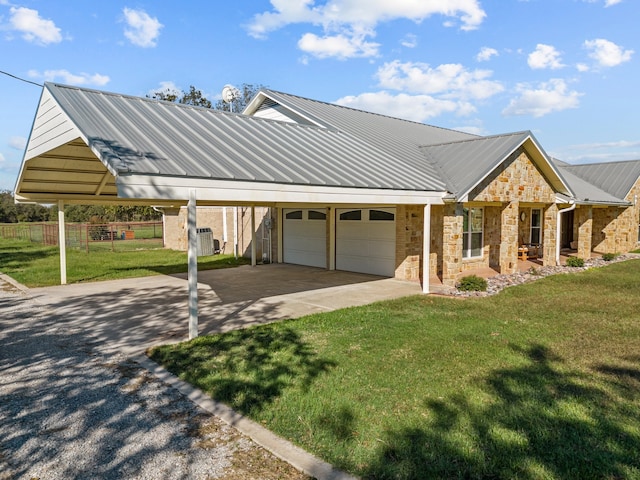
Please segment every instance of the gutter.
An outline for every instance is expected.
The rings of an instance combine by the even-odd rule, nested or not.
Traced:
[[[557,216],[556,240],[556,264],[559,265],[560,261],[560,257],[561,225],[561,215],[566,212],[573,211],[576,207],[576,202],[572,199],[570,202],[571,206],[567,208],[558,211]]]

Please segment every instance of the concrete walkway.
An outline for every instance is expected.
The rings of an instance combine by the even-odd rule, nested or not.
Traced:
[[[229,269],[204,271],[198,273],[199,317],[199,334],[216,333],[286,319],[420,293],[420,284],[368,275],[281,264],[246,266]],[[186,340],[188,334],[187,275],[151,277],[30,289],[30,296],[61,314],[80,319],[88,334],[98,342],[101,351],[111,352],[143,353],[149,346]]]
[[[60,334],[64,330],[74,346],[81,337],[82,349],[107,358],[127,358],[146,369],[165,385],[170,385],[204,410],[214,414],[275,455],[306,474],[322,480],[354,480],[352,476],[336,469],[207,396],[202,392],[178,379],[147,358],[143,353],[153,345],[186,340],[188,330],[187,281],[185,275],[150,277],[93,283],[30,289],[25,292],[30,299],[52,314],[50,321]],[[260,324],[420,293],[420,285],[382,277],[296,266],[277,264],[199,272],[199,325],[201,334],[227,331]],[[36,318],[32,328],[39,328]]]

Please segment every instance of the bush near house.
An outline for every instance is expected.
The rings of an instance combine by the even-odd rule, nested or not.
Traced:
[[[566,266],[573,267],[583,267],[584,265],[584,261],[582,258],[576,257],[568,257],[566,261]]]
[[[474,275],[470,275],[462,278],[457,286],[458,290],[465,291],[486,291],[488,286],[487,280],[478,276]]]

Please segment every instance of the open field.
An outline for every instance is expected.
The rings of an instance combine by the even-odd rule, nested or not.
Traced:
[[[89,253],[83,250],[67,248],[67,279],[68,283],[119,279],[161,274],[173,274],[187,271],[187,253],[161,248],[145,248],[144,242],[130,241],[140,244],[137,250],[113,252],[108,248],[104,250],[93,250]],[[0,272],[7,274],[26,286],[33,287],[47,286],[59,284],[60,280],[59,251],[57,247],[50,247],[32,243],[27,240],[17,240],[1,239],[0,244]],[[198,270],[232,267],[245,264],[250,261],[241,257],[235,259],[233,255],[216,255],[198,258]]]

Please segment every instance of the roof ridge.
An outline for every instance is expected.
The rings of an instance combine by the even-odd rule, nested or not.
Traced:
[[[482,136],[466,132],[425,123],[401,118],[375,112],[364,110],[335,103],[314,99],[272,89],[266,88],[261,90],[263,92],[272,92],[276,94],[292,97],[312,102],[353,111],[390,119],[433,128],[441,130],[450,131],[458,133],[463,133],[469,135],[473,135],[482,138]]]
[[[230,116],[244,120],[279,124],[303,128],[316,129],[341,133],[347,133],[334,127],[321,127],[321,126],[282,121],[281,120],[245,115],[239,112],[230,112],[202,106],[198,105],[186,104],[153,98],[100,90],[69,85],[52,82],[45,82],[45,86],[52,86],[60,88],[88,92],[90,93],[152,103],[164,105],[171,108],[185,108],[209,112],[216,115]]]
[[[632,160],[625,160],[605,161],[588,163],[572,164],[567,164],[569,168],[570,167],[596,166],[604,165],[621,164],[640,163],[640,159],[636,159]]]
[[[419,145],[420,148],[427,147],[434,147],[448,145],[479,141],[480,140],[486,140],[498,138],[503,137],[515,136],[520,135],[530,135],[530,131],[518,131],[520,132],[515,132],[499,134],[484,136],[479,136],[475,138],[469,138],[465,139],[439,143],[433,144],[427,144]]]

